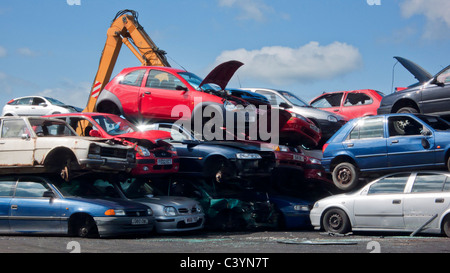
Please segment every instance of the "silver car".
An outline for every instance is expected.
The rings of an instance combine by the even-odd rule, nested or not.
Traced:
[[[409,173],[397,173],[384,176],[368,184],[361,189],[351,193],[332,196],[317,201],[310,213],[311,222],[315,229],[324,229],[328,232],[335,233],[347,233],[351,231],[397,231],[417,233],[443,233],[450,238],[450,172],[432,172],[424,171]]]
[[[10,100],[4,107],[2,112],[2,116],[41,116],[45,115],[65,113],[79,112],[82,110],[73,106],[67,105],[55,99],[49,97],[37,96],[28,96],[24,97],[21,97]]]

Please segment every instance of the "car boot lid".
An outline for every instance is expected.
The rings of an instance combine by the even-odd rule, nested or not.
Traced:
[[[401,57],[395,56],[394,58],[404,66],[419,82],[419,83],[423,83],[429,81],[433,76],[427,71],[420,66],[413,62],[407,59]]]

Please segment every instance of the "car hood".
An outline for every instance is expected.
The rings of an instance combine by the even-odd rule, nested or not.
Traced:
[[[243,65],[243,63],[238,61],[232,60],[231,61],[225,62],[215,67],[204,79],[199,86],[200,87],[205,84],[209,83],[213,83],[216,84],[221,87],[222,90],[225,90],[226,86],[231,78],[234,74],[237,69]]]
[[[171,136],[170,132],[159,130],[149,130],[151,131],[133,132],[132,132],[115,136],[119,138],[129,139],[144,140],[148,140],[155,144],[159,140],[169,139],[172,137]]]
[[[423,83],[429,81],[433,76],[428,72],[420,66],[413,62],[407,59],[401,57],[395,56],[394,58],[404,66],[419,82],[419,83]]]
[[[147,206],[141,204],[126,200],[122,199],[110,198],[89,198],[83,197],[71,196],[64,199],[71,201],[74,201],[92,204],[93,205],[98,205],[105,206],[111,208],[137,209],[147,209]]]
[[[340,115],[316,108],[309,106],[295,106],[295,105],[291,108],[288,110],[308,118],[327,120],[330,115],[334,116],[339,120],[347,120],[346,118]]]
[[[155,204],[163,206],[185,207],[186,207],[190,208],[199,204],[198,202],[192,199],[187,197],[175,196],[151,196],[147,197],[140,198],[136,199],[132,200],[135,201],[146,204],[147,205]]]
[[[274,150],[269,148],[265,145],[262,145],[260,142],[256,141],[243,141],[235,140],[233,141],[207,141],[201,142],[202,144],[207,145],[218,145],[235,148],[244,151],[249,151],[253,152],[262,151],[272,151]]]

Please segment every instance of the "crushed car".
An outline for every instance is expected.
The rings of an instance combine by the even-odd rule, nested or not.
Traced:
[[[73,171],[117,171],[129,172],[135,165],[135,153],[134,148],[106,139],[80,137],[67,123],[62,120],[38,117],[1,117],[0,144],[0,173],[26,173],[60,173],[66,180]]]
[[[64,120],[81,136],[88,136],[113,139],[127,145],[134,147],[136,151],[136,167],[131,170],[131,174],[136,176],[141,175],[145,176],[168,175],[178,172],[179,166],[179,159],[174,147],[164,140],[170,139],[170,133],[155,130],[142,132],[126,119],[113,114],[97,113],[84,113],[79,113],[52,115],[47,117],[57,118]]]

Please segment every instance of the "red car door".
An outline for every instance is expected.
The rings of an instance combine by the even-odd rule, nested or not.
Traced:
[[[151,69],[148,73],[147,77],[140,90],[140,111],[143,117],[146,118],[166,120],[179,120],[179,111],[175,111],[172,114],[172,109],[178,105],[185,110],[185,106],[190,107],[189,102],[190,93],[187,87],[178,76],[171,73],[170,72],[157,69]]]
[[[349,118],[350,119],[370,115],[376,115],[376,110],[379,106],[374,104],[374,99],[367,94],[358,91],[356,92],[346,92],[346,96],[344,98],[340,114]]]

